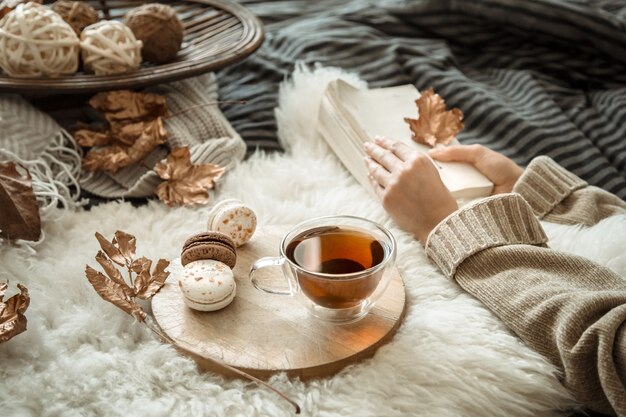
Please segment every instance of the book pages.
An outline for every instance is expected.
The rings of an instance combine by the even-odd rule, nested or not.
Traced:
[[[420,97],[417,90],[412,84],[387,88],[360,90],[341,80],[335,80],[328,85],[320,105],[318,132],[331,148],[353,176],[373,195],[374,194],[363,159],[365,155],[363,144],[377,135],[404,142],[422,153],[430,148],[412,141],[410,128],[404,120],[405,117],[416,118],[418,109],[414,101]],[[442,163],[434,160],[443,182],[456,199],[467,199],[483,197],[490,194],[493,184],[471,165],[463,163]]]

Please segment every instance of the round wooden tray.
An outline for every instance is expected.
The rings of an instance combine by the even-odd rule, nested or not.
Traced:
[[[275,226],[258,229],[252,241],[238,249],[238,260],[234,270],[237,286],[237,295],[232,303],[224,309],[216,312],[197,312],[186,307],[181,297],[176,273],[172,273],[161,290],[152,298],[152,308],[156,321],[165,333],[175,341],[179,350],[195,359],[201,369],[233,376],[207,358],[215,358],[260,378],[267,378],[278,372],[285,372],[291,377],[306,379],[331,375],[348,365],[372,356],[378,347],[389,341],[397,330],[405,314],[405,291],[403,281],[397,270],[385,293],[367,316],[355,323],[344,325],[331,324],[312,317],[305,308],[293,297],[267,294],[256,289],[249,283],[248,272],[252,263],[260,257],[277,255],[280,239],[289,228]],[[282,279],[280,268],[267,268],[260,271],[261,279]]]
[[[250,11],[238,4],[223,0],[154,0],[169,5],[175,9],[185,28],[185,35],[182,46],[175,61],[160,65],[142,64],[140,69],[126,74],[111,76],[100,76],[82,73],[54,78],[16,78],[0,73],[0,92],[10,92],[26,94],[32,93],[39,94],[43,91],[47,94],[71,94],[130,88],[139,88],[159,83],[178,80],[221,68],[244,58],[256,50],[261,44],[264,36],[262,23]],[[151,1],[133,0],[86,0],[107,19],[121,20],[128,10]],[[48,4],[53,1],[43,1]]]

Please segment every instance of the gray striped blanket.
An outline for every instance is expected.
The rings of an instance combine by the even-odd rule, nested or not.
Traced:
[[[276,1],[240,0],[265,21],[267,33],[265,44],[249,59],[218,73],[222,99],[246,99],[250,104],[225,106],[224,113],[247,142],[249,148],[279,148],[273,111],[277,103],[278,84],[292,72],[296,60],[353,70],[375,87],[411,83],[421,90],[431,86],[443,96],[449,105],[461,108],[465,113],[466,127],[458,139],[463,143],[480,143],[505,154],[521,164],[526,164],[535,156],[545,154],[588,181],[626,198],[626,3],[622,0],[476,0],[366,1],[310,0]]]

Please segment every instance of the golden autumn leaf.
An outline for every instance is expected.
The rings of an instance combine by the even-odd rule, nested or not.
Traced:
[[[90,99],[89,103],[91,107],[102,112],[109,123],[123,121],[127,122],[153,119],[159,117],[168,117],[166,97],[157,94],[149,93],[139,93],[126,90],[116,90],[118,91],[100,92]]]
[[[155,268],[151,273],[152,260],[142,257],[135,259],[136,251],[136,236],[117,230],[111,242],[98,232],[94,233],[102,249],[98,252],[95,258],[105,272],[105,275],[87,265],[85,271],[86,277],[101,297],[141,321],[145,320],[147,315],[135,301],[136,297],[147,300],[151,298],[164,284],[170,273],[164,270],[169,266],[169,260],[159,259]],[[119,269],[115,266],[114,262],[120,266],[126,267],[130,282],[126,282]]]
[[[126,261],[124,257],[121,253],[118,247],[113,243],[109,241],[102,235],[96,231],[95,236],[99,243],[103,252],[114,262],[121,266],[126,266]]]
[[[144,321],[147,315],[135,301],[133,298],[128,295],[123,286],[115,282],[91,267],[87,265],[85,271],[85,272],[87,278],[101,298],[113,304],[120,309],[136,318],[139,321]]]
[[[159,199],[170,206],[177,205],[185,205],[206,204],[209,200],[208,190],[214,187],[216,182],[223,174],[225,169],[217,165],[211,164],[201,164],[195,165],[191,163],[189,149],[188,147],[173,149],[165,162],[159,162],[154,168],[159,177],[165,180],[157,188],[156,193]]]
[[[88,129],[84,129],[75,130],[74,137],[78,145],[84,147],[88,147],[103,146],[111,144],[112,138],[109,132],[105,132],[95,131]]]
[[[114,173],[127,166],[140,161],[146,157],[156,148],[167,141],[168,133],[164,127],[162,119],[159,117],[153,120],[124,124],[112,123],[111,128],[106,134],[109,139],[110,146],[94,148],[89,151],[83,161],[82,165],[85,170],[92,171],[102,170],[110,173]],[[81,130],[75,133],[77,140],[83,143],[95,143],[105,133]]]
[[[38,241],[41,235],[41,223],[38,204],[32,188],[32,179],[30,174],[26,168],[11,162],[0,162],[0,238],[11,239],[9,240],[21,239],[31,241]]]
[[[27,326],[27,320],[24,314],[30,303],[30,299],[27,288],[20,284],[16,284],[20,291],[20,293],[13,296],[4,302],[3,297],[8,287],[8,283],[0,283],[0,343],[5,342],[26,330]]]
[[[149,299],[164,285],[165,281],[170,274],[164,270],[169,266],[169,261],[162,259],[158,261],[153,272],[150,272],[152,263],[152,261],[146,259],[147,262],[143,262],[141,266],[142,268],[135,279],[134,284],[134,292],[135,296],[141,299]]]
[[[457,108],[446,111],[445,101],[438,95],[434,92],[433,88],[430,88],[421,94],[420,98],[416,102],[418,109],[418,119],[404,118],[404,121],[408,123],[412,132],[412,139],[419,143],[427,145],[432,147],[439,143],[445,145],[449,144],[463,127],[463,114],[461,110]]]

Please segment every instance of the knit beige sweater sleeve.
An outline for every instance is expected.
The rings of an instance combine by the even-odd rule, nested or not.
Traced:
[[[541,156],[532,160],[522,176],[514,186],[513,192],[518,193],[529,203],[538,218],[550,222],[566,224],[579,224],[590,226],[607,217],[626,210],[626,202],[614,195],[597,187],[590,186],[584,181],[568,171],[546,156]]]
[[[606,268],[584,258],[555,251],[546,246],[547,238],[535,214],[539,210],[557,207],[559,202],[552,200],[534,200],[541,203],[531,207],[519,194],[505,194],[481,200],[450,215],[431,232],[426,245],[427,254],[447,276],[453,277],[462,288],[480,300],[529,346],[546,357],[561,370],[564,385],[571,390],[577,400],[594,410],[613,415],[626,416],[626,279]],[[559,183],[564,189],[568,182]],[[567,192],[562,193],[563,198],[567,198]]]

